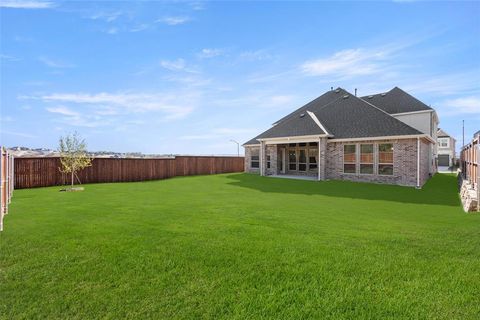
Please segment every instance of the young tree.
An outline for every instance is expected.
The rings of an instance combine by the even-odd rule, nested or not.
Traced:
[[[64,137],[60,137],[59,142],[59,150],[60,154],[61,168],[59,168],[62,173],[71,174],[71,185],[73,188],[74,182],[74,177],[77,171],[79,171],[91,165],[91,160],[88,156],[85,140],[83,139],[75,132]]]

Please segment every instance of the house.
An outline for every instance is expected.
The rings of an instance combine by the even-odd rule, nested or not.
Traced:
[[[439,128],[437,134],[437,146],[438,162],[438,166],[450,167],[454,166],[456,161],[455,152],[455,144],[456,140],[443,130]]]
[[[275,122],[272,127],[244,144],[245,152],[245,171],[262,175],[304,176],[320,180],[345,180],[371,182],[421,187],[436,170],[436,150],[435,146],[438,121],[436,111],[399,88],[396,87],[385,93],[358,97],[341,88],[331,90]]]

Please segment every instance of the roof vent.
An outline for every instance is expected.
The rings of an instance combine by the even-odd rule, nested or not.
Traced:
[[[386,96],[386,93],[382,93],[381,95],[382,97]]]
[[[338,93],[340,92],[340,89],[336,89],[335,92]]]
[[[301,113],[300,116],[300,118],[303,118],[305,115],[305,113]]]
[[[349,96],[350,95],[345,95],[344,94],[343,99],[347,99]]]
[[[372,99],[373,97],[373,95],[369,95],[368,98],[368,99]]]

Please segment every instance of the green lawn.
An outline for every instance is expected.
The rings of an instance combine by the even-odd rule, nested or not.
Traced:
[[[56,187],[15,191],[10,213],[5,219],[5,230],[0,235],[0,318],[114,319],[127,318],[183,319],[218,318],[255,319],[263,318],[290,319],[316,318],[361,319],[480,319],[480,214],[463,214],[456,190],[456,177],[449,175],[436,175],[423,189],[333,181],[321,182],[267,178],[244,174],[223,175],[188,177],[152,182],[86,185],[85,192],[63,193]]]

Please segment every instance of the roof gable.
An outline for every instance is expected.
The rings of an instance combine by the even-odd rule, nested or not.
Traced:
[[[421,132],[413,128],[401,121],[393,117],[379,108],[347,92],[342,98],[313,111],[319,120],[334,137],[338,139],[389,136],[414,135],[422,134]]]
[[[311,135],[328,135],[336,139],[347,138],[379,137],[390,136],[418,135],[422,133],[390,115],[378,107],[351,94],[343,89],[339,88],[338,90],[330,91],[293,112],[276,122],[276,125],[246,143],[246,145],[259,143],[257,139]]]
[[[376,106],[386,112],[390,114],[394,114],[408,112],[425,111],[434,110],[422,102],[401,89],[396,87],[391,90],[385,93],[370,95],[362,97],[360,98]]]

